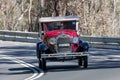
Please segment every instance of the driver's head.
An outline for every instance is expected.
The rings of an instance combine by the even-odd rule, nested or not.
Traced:
[[[61,23],[60,29],[64,29],[64,25],[65,24]]]

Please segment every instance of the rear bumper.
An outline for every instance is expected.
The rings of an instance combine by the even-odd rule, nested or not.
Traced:
[[[70,53],[66,53],[62,52],[63,53],[59,53],[47,54],[41,54],[41,58],[53,58],[66,57],[75,57],[84,56],[88,56],[90,54],[87,52],[76,52],[72,53],[74,52]]]

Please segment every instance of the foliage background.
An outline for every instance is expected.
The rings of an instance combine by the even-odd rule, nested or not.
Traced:
[[[0,0],[0,29],[3,30],[9,30],[28,31],[37,31],[38,23],[39,18],[42,16],[59,16],[74,15],[79,16],[81,20],[80,19],[80,24],[79,24],[81,32],[82,35],[86,35],[101,36],[115,36],[119,37],[120,35],[120,0]],[[41,4],[42,2],[42,6]]]

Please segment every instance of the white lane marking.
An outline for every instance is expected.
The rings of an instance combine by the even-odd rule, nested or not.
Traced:
[[[0,57],[4,59],[8,59],[21,65],[33,71],[34,73],[31,77],[24,79],[27,80],[34,80],[38,78],[43,76],[44,74],[45,73],[41,70],[35,67],[35,66],[25,62],[14,57],[15,58],[5,55],[0,55]]]

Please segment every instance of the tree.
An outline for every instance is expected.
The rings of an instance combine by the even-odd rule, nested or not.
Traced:
[[[26,31],[24,30],[31,31],[37,31],[38,23],[38,21],[41,16],[45,17],[50,16],[56,16],[75,15],[80,17],[80,24],[81,34],[86,35],[93,35],[98,36],[96,35],[103,36],[120,36],[120,7],[120,0],[0,0],[0,29],[13,30],[19,30]],[[40,4],[43,3],[43,5]]]

